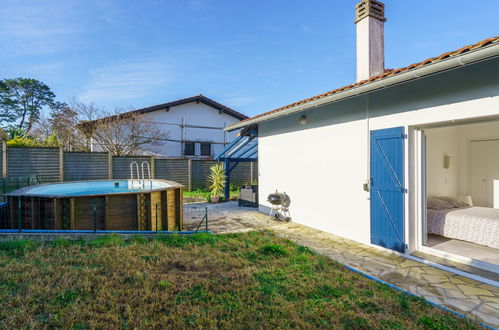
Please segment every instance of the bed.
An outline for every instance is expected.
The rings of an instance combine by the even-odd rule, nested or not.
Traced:
[[[449,198],[448,203],[436,203],[429,199],[428,202],[427,223],[428,233],[436,234],[444,237],[462,240],[499,249],[499,209],[480,207],[471,207],[457,200],[453,201]]]

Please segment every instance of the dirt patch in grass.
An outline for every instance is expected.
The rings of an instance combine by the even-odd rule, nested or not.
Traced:
[[[307,249],[265,233],[252,232],[244,234],[219,235],[200,234],[191,236],[162,236],[153,240],[138,238],[126,242],[115,236],[107,237],[91,242],[60,240],[45,244],[35,244],[25,241],[0,245],[0,328],[184,328],[188,327],[225,328],[312,328],[325,327],[354,328],[373,328],[470,329],[480,327],[474,321],[455,316],[414,297],[406,295],[347,270],[340,265]]]

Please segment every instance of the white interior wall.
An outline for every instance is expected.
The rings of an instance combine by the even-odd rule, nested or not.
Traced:
[[[457,127],[447,127],[441,128],[425,130],[426,140],[427,179],[427,189],[428,195],[441,195],[457,197],[459,189],[458,187],[459,177],[459,154],[458,131]],[[444,168],[444,156],[450,156],[449,168]]]
[[[472,196],[473,200],[477,201],[478,197],[473,195],[471,189],[471,178],[470,173],[472,170],[471,154],[470,145],[471,141],[482,140],[499,139],[499,121],[488,122],[439,128],[425,129],[425,134],[427,138],[426,158],[427,160],[427,187],[428,195],[443,195],[456,197],[470,195]],[[444,155],[450,156],[450,165],[448,169],[443,168],[443,161]]]
[[[468,158],[469,150],[469,141],[479,139],[499,139],[499,121],[493,121],[484,123],[465,125],[457,127],[458,131],[459,145],[459,175],[458,177],[459,195],[470,195],[469,178],[469,156]]]

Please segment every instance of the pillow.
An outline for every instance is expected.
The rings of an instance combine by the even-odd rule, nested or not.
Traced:
[[[465,203],[455,198],[447,196],[430,196],[427,201],[427,208],[430,209],[437,210],[441,210],[466,207],[469,206]]]

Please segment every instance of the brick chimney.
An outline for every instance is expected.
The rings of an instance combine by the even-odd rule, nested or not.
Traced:
[[[386,19],[384,15],[384,4],[375,0],[362,0],[356,7],[356,19],[355,17],[356,29],[356,81],[358,82],[383,73],[384,71],[384,23]]]

